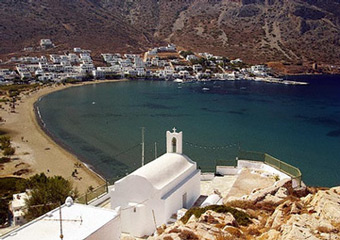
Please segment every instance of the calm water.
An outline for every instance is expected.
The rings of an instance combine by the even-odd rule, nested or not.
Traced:
[[[140,166],[141,162],[141,127],[145,127],[146,163],[155,157],[155,142],[157,142],[157,155],[163,154],[165,150],[165,131],[175,127],[184,133],[184,152],[194,160],[203,168],[214,166],[216,160],[227,160],[235,157],[239,145],[243,150],[261,151],[266,152],[301,169],[304,181],[311,185],[333,186],[340,184],[340,76],[309,76],[307,77],[294,77],[293,80],[303,80],[311,83],[307,86],[291,86],[244,81],[178,85],[174,83],[141,81],[135,82],[105,83],[72,88],[51,94],[43,98],[38,105],[47,129],[58,139],[98,172],[107,178],[122,176]],[[202,88],[210,88],[204,92]]]

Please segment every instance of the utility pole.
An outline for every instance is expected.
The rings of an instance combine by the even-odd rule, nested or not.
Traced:
[[[145,155],[145,151],[144,147],[145,149],[144,137],[144,133],[145,127],[142,127],[142,166],[144,166],[144,162],[145,158],[144,160],[145,156],[143,155]]]
[[[64,236],[63,237],[62,223],[62,218],[61,205],[59,206],[59,210],[60,224],[60,239],[63,240]]]
[[[157,142],[155,142],[155,160],[157,157]]]

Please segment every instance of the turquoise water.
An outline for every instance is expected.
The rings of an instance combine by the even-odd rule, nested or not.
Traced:
[[[157,155],[163,154],[165,150],[165,131],[175,127],[184,133],[184,153],[196,161],[203,169],[214,166],[216,160],[228,160],[235,157],[238,149],[266,152],[301,169],[304,181],[311,185],[331,186],[340,184],[339,164],[340,158],[340,76],[316,76],[312,77],[293,77],[298,80],[309,80],[310,86],[290,86],[247,81],[188,84],[179,85],[174,83],[145,81],[133,82],[106,83],[76,87],[53,93],[43,98],[38,105],[43,120],[49,132],[59,141],[106,178],[112,178],[124,175],[141,166],[141,127],[145,127],[146,163],[155,157],[155,142],[157,142]],[[203,87],[211,89],[203,92]]]

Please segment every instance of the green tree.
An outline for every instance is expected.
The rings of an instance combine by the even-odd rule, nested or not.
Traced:
[[[26,180],[21,178],[13,177],[4,177],[0,179],[0,225],[4,224],[9,222],[9,203],[12,199],[13,194],[17,193],[22,192],[26,189],[26,183],[25,185]]]
[[[26,211],[25,217],[27,220],[31,220],[37,217],[42,215],[64,203],[66,198],[70,196],[75,199],[78,195],[77,189],[73,189],[71,183],[67,180],[60,176],[48,177],[43,173],[34,176],[29,179],[27,187],[31,189],[30,196],[26,201],[27,213]]]
[[[193,52],[189,50],[190,51],[181,51],[180,54],[182,56],[185,58],[189,55],[193,55],[194,53]]]
[[[6,148],[10,147],[11,143],[10,142],[10,137],[6,136],[2,136],[1,138],[0,136],[0,148],[3,150]]]
[[[6,156],[10,156],[14,154],[15,152],[15,148],[11,147],[8,147],[4,148],[4,150],[3,154]]]

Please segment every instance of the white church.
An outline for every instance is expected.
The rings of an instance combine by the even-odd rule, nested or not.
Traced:
[[[166,136],[166,142],[167,152],[158,158],[133,172],[115,183],[114,187],[110,193],[111,203],[111,208],[114,209],[121,206],[121,224],[122,232],[131,234],[136,237],[142,237],[154,233],[157,227],[168,222],[172,215],[182,208],[190,208],[200,196],[200,173],[195,162],[182,153],[182,132],[177,133],[174,127],[173,132],[167,131]]]

